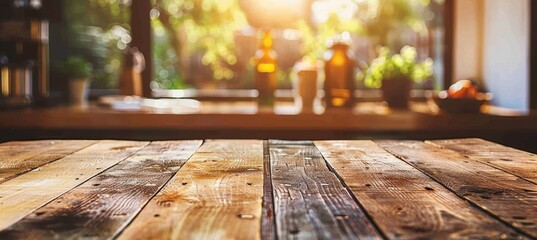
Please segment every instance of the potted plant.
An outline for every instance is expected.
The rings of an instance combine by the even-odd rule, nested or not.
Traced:
[[[414,82],[421,81],[431,76],[433,63],[430,58],[422,62],[416,62],[417,53],[415,47],[405,46],[396,54],[391,54],[389,49],[385,48],[381,48],[379,52],[379,56],[371,62],[365,73],[364,80],[365,85],[372,88],[381,88],[383,96],[389,107],[399,109],[406,109],[408,106],[410,91]]]
[[[92,72],[93,68],[91,64],[81,57],[77,57],[73,56],[68,58],[67,60],[60,65],[60,69],[63,74],[67,77],[69,81],[69,98],[72,104],[77,105],[84,105],[87,103],[88,89],[88,85]]]

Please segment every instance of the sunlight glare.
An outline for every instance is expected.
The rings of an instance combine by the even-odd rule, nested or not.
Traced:
[[[321,0],[315,1],[312,5],[313,19],[315,23],[322,23],[327,21],[331,13],[335,13],[340,19],[344,20],[348,20],[352,19],[357,11],[357,5],[355,1],[351,0]]]

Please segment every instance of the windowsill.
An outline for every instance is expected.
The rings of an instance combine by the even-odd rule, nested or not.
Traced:
[[[429,102],[412,102],[409,110],[392,111],[382,103],[376,102],[359,102],[353,110],[327,111],[322,114],[316,113],[299,113],[291,102],[277,102],[274,109],[258,109],[256,103],[252,101],[240,102],[218,102],[202,101],[199,109],[186,110],[176,106],[169,109],[149,109],[130,111],[119,111],[93,104],[86,107],[60,107],[44,109],[29,109],[0,112],[0,129],[83,130],[149,130],[200,131],[283,131],[288,132],[307,131],[313,133],[320,131],[336,131],[348,133],[359,132],[409,132],[424,131],[428,132],[449,131],[484,131],[488,132],[507,131],[537,131],[537,114],[523,115],[493,107],[486,107],[484,114],[446,114],[435,112]]]
[[[253,89],[183,89],[179,90],[153,90],[153,96],[157,98],[188,98],[203,101],[255,101],[258,94],[257,90]],[[382,101],[382,94],[381,90],[356,90],[354,94],[355,98],[360,102],[377,102]],[[274,92],[277,101],[293,101],[293,90],[289,89],[279,89]],[[423,101],[427,99],[427,96],[431,95],[433,91],[427,90],[411,90],[411,99],[417,101]],[[320,97],[324,96],[324,90],[319,90],[317,95]]]

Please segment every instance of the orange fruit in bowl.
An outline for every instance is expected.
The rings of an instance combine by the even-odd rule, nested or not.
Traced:
[[[478,89],[477,88],[471,81],[467,80],[460,80],[458,81],[449,87],[448,92],[448,97],[451,98],[476,98],[478,93]]]

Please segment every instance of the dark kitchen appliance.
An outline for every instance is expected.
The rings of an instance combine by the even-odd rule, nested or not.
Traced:
[[[59,6],[59,0],[2,0],[0,3],[0,58],[2,58],[1,68],[0,107],[4,108],[28,106],[34,105],[35,106],[46,105],[50,101],[49,76],[49,19],[58,19],[59,11],[52,6]]]

